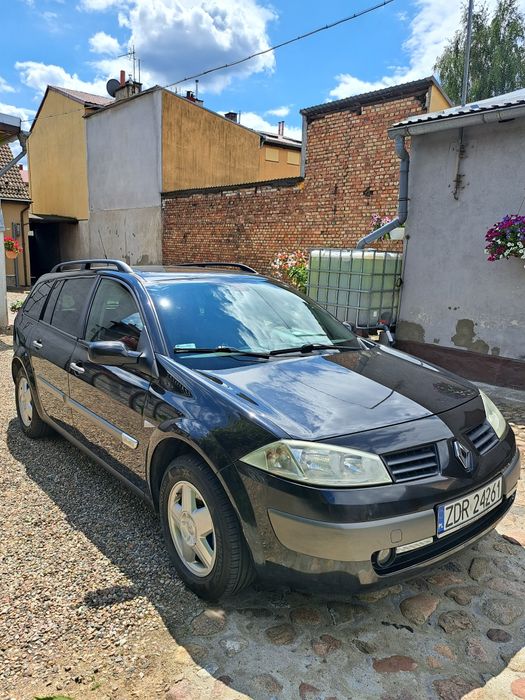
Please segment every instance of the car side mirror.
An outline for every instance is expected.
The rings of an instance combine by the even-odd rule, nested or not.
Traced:
[[[344,325],[350,330],[354,333],[356,332],[356,328],[355,324],[351,323],[352,322],[343,321],[343,325]]]
[[[142,353],[135,351],[129,350],[123,342],[119,341],[95,341],[88,344],[88,357],[89,361],[98,364],[113,366],[133,365],[137,365]]]

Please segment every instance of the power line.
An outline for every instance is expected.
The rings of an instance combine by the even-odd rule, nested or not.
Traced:
[[[309,31],[294,38],[279,43],[273,46],[245,57],[236,61],[218,66],[167,84],[161,87],[167,88],[199,78],[221,70],[233,67],[275,50],[299,41],[363,16],[394,2],[394,0],[381,0],[383,1],[373,5],[351,15]],[[59,116],[72,113],[78,111],[82,111],[82,108],[68,112],[58,113],[44,116],[39,118],[47,118]],[[20,121],[24,123],[34,122],[35,118]]]
[[[306,33],[280,43],[261,51],[255,53],[231,63],[224,64],[187,77],[168,84],[164,86],[166,88],[196,79],[214,72],[228,68],[233,67],[270,52],[314,35],[372,12],[393,2],[395,0],[382,0],[384,1],[329,24],[317,28]]]

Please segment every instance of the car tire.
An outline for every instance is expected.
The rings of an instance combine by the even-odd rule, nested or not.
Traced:
[[[160,489],[159,509],[163,532],[169,554],[180,577],[190,589],[202,598],[213,601],[238,593],[254,579],[253,563],[236,514],[221,484],[205,462],[196,455],[183,455],[172,461],[165,472]]]
[[[15,384],[15,398],[17,414],[23,431],[25,435],[33,439],[38,439],[50,436],[54,432],[50,426],[42,420],[35,405],[33,391],[25,371],[21,367],[16,375]]]

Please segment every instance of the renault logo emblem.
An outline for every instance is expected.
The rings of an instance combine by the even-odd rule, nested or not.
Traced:
[[[471,473],[474,469],[475,465],[474,456],[472,452],[466,447],[458,441],[454,441],[454,451],[457,458],[460,461],[466,472]]]

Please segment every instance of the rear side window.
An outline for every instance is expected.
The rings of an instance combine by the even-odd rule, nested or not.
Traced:
[[[81,325],[83,319],[82,313],[94,282],[93,278],[85,278],[81,279],[73,279],[65,280],[59,293],[50,321],[51,325],[73,336],[78,337],[80,333]]]
[[[95,294],[91,310],[88,317],[86,332],[86,338],[87,342],[100,341],[122,341],[130,350],[136,350],[139,344],[144,325],[138,307],[130,291],[114,280],[102,279]]]
[[[40,318],[44,305],[54,281],[50,280],[39,284],[34,288],[24,304],[24,313],[30,317],[37,320]]]

